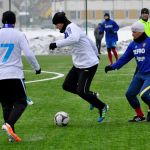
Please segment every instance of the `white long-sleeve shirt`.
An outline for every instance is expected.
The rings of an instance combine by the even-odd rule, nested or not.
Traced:
[[[76,24],[72,23],[70,23],[66,28],[65,33],[65,37],[64,39],[55,41],[57,46],[58,47],[62,47],[71,45],[73,46],[72,57],[73,65],[77,68],[88,68],[93,66],[99,63],[98,57],[98,51],[96,46],[91,39],[88,38],[85,34]]]
[[[29,48],[28,42],[24,34],[16,29],[12,28],[3,28],[1,29],[0,30],[0,80],[5,79],[23,79],[24,77],[22,59],[21,52],[23,51],[28,61],[35,70],[39,70],[40,68],[40,66],[37,61],[33,53]]]

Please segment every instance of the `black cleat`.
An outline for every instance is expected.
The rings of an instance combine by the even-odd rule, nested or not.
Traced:
[[[145,117],[143,116],[134,116],[133,119],[128,120],[128,122],[141,122],[145,120]]]

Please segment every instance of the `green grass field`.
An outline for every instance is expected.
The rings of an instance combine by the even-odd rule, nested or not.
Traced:
[[[100,98],[109,105],[110,109],[103,123],[97,123],[98,112],[95,108],[92,112],[89,109],[89,104],[87,103],[79,97],[70,93],[63,91],[62,85],[64,77],[54,80],[26,84],[28,96],[34,101],[34,105],[28,107],[16,125],[16,133],[24,140],[20,143],[8,143],[6,133],[0,130],[0,150],[11,150],[9,149],[18,150],[149,150],[150,132],[150,123],[145,122],[139,123],[128,123],[128,119],[134,116],[134,112],[129,105],[125,97],[125,93],[132,78],[135,69],[135,64],[134,60],[126,65],[120,70],[110,72],[106,74],[104,72],[104,68],[108,63],[107,57],[103,55],[101,58],[101,62],[93,81],[91,89],[100,93]],[[72,65],[71,56],[37,56],[38,60],[41,65],[42,70],[47,71],[62,73],[66,75]],[[56,112],[65,110],[70,116],[70,121],[68,126],[64,127],[59,127],[54,125],[53,118]],[[53,77],[55,75],[45,73],[38,75],[34,75],[34,72],[25,72],[26,80],[27,81],[35,80]],[[140,100],[143,109],[146,115],[147,109],[144,103]],[[31,69],[25,59],[24,61],[25,69]],[[0,122],[3,123],[2,114],[1,109]]]

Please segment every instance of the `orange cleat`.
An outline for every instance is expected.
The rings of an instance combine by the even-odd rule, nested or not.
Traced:
[[[20,142],[21,140],[21,138],[13,132],[12,128],[11,127],[8,123],[5,123],[2,127],[2,129],[6,131],[7,135],[8,135],[9,141],[14,142],[12,141]]]

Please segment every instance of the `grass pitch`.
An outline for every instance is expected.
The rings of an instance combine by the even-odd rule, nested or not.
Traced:
[[[95,109],[91,111],[89,109],[89,104],[76,95],[63,91],[62,87],[61,87],[65,77],[54,80],[26,84],[28,96],[34,101],[34,105],[28,107],[20,119],[16,124],[16,133],[24,140],[20,143],[8,143],[6,134],[2,131],[0,131],[0,150],[11,150],[9,149],[17,150],[149,150],[150,132],[150,123],[145,122],[139,123],[128,123],[128,119],[134,117],[134,112],[129,105],[125,97],[125,93],[132,78],[135,68],[135,64],[134,60],[119,70],[110,72],[106,74],[104,72],[104,67],[108,64],[108,60],[106,56],[102,55],[100,64],[96,74],[92,83],[91,90],[100,92],[100,98],[109,105],[110,109],[103,123],[97,123],[98,111]],[[37,56],[42,69],[46,71],[62,73],[66,75],[72,65],[71,56]],[[64,127],[59,127],[54,125],[53,118],[57,111],[66,111],[70,116],[70,121],[68,126]],[[34,72],[25,72],[26,81],[42,79],[55,76],[52,74],[45,74],[35,75]],[[147,110],[146,105],[140,100],[143,109],[146,116]],[[24,69],[31,69],[24,59]],[[0,109],[1,113],[0,122],[3,123],[2,112]]]

